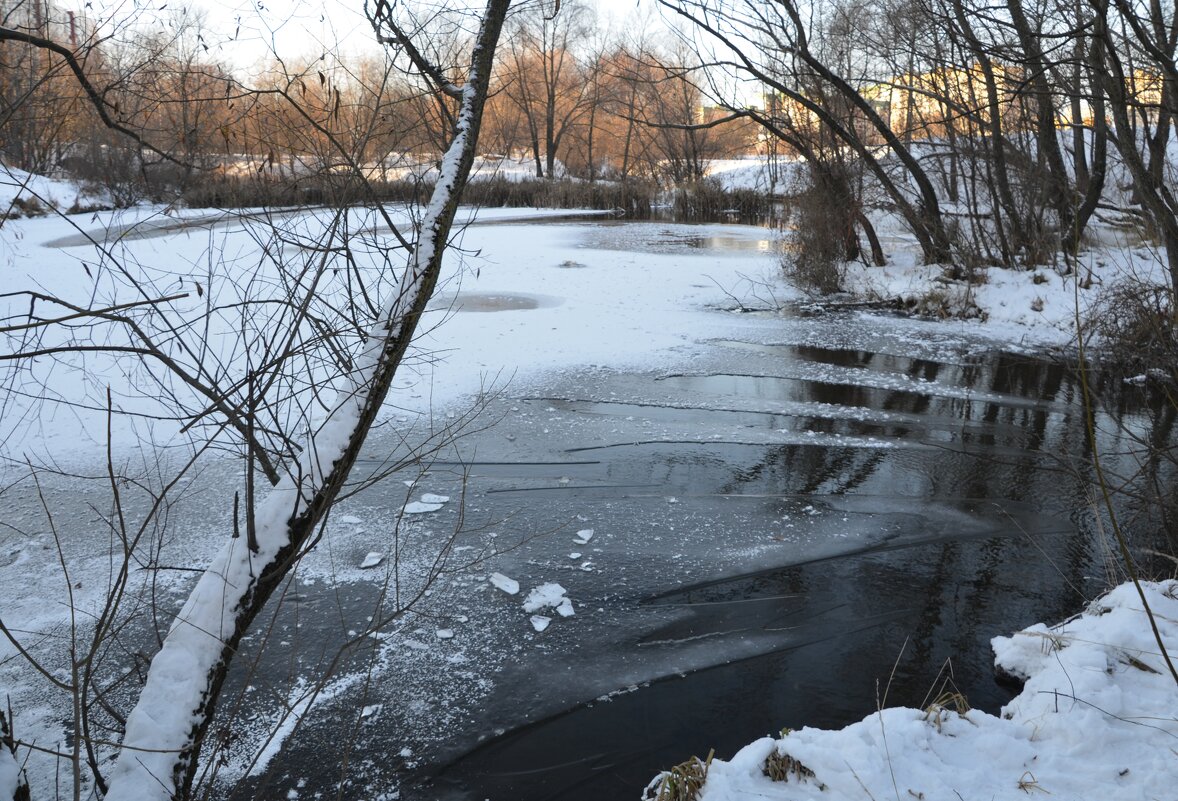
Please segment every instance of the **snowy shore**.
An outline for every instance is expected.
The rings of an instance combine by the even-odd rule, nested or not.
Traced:
[[[839,731],[805,728],[755,740],[728,760],[714,759],[706,768],[706,781],[699,795],[659,795],[662,785],[676,781],[669,773],[659,776],[648,789],[647,798],[694,798],[703,801],[889,799],[1019,799],[1039,795],[1058,800],[1173,799],[1178,780],[1178,686],[1159,648],[1136,588],[1129,582],[1092,601],[1079,616],[1054,626],[1039,624],[993,641],[996,668],[1025,682],[1022,692],[996,716],[970,708],[960,696],[933,697],[925,709],[885,708]],[[1178,659],[1178,580],[1142,584],[1142,590],[1172,662]]]

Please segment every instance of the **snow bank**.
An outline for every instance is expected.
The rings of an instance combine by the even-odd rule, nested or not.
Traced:
[[[54,207],[61,210],[66,210],[81,202],[87,193],[76,181],[49,178],[0,164],[0,219],[12,212],[12,208],[18,198],[25,200],[35,200],[43,207]]]
[[[706,176],[728,191],[741,190],[751,190],[772,193],[781,193],[796,184],[800,170],[804,169],[804,163],[799,160],[782,158],[774,164],[761,157],[750,157],[738,159],[716,159],[709,162],[706,169]]]
[[[1038,625],[993,641],[998,669],[1026,680],[1023,691],[997,717],[948,702],[925,709],[888,708],[836,732],[808,728],[752,742],[728,761],[712,761],[700,801],[840,799],[1021,799],[1040,794],[1056,799],[1173,799],[1178,780],[1178,689],[1158,647],[1136,589],[1127,583],[1091,603],[1081,615],[1054,627]],[[1178,661],[1178,580],[1142,585],[1171,658]]]

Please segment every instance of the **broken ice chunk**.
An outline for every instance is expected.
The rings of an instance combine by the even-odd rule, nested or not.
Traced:
[[[436,634],[437,638],[443,640],[448,640],[454,638],[454,631],[450,629],[437,629]]]
[[[353,515],[344,515],[338,518],[339,522],[341,523],[354,525],[363,522],[360,518]]]
[[[420,501],[427,504],[446,504],[450,499],[450,497],[445,495],[439,495],[430,493],[426,493],[421,496]]]
[[[572,617],[575,613],[571,600],[565,596],[556,607],[557,613],[562,617]]]
[[[514,595],[518,593],[520,588],[518,582],[500,573],[495,572],[490,575],[489,579],[492,585],[504,592],[510,595]]]
[[[539,615],[532,615],[530,620],[534,628],[537,632],[543,632],[550,624],[552,619],[548,617]]]
[[[580,545],[585,545],[594,537],[594,529],[584,529],[579,531],[578,531],[574,539],[574,543]]]
[[[383,704],[374,704],[376,705],[365,706],[362,708],[361,715],[362,718],[368,718],[380,712],[382,708]]]
[[[565,599],[566,590],[558,583],[546,583],[531,590],[524,602],[524,611],[532,613],[546,607],[558,607]]]
[[[581,558],[582,554],[581,552],[570,552],[568,557],[575,560]]]
[[[403,510],[405,514],[419,514],[437,511],[442,508],[443,504],[439,503],[428,503],[416,501],[406,504]]]
[[[385,558],[383,553],[377,552],[369,552],[363,560],[360,566],[361,569],[366,569],[375,567],[381,564]]]

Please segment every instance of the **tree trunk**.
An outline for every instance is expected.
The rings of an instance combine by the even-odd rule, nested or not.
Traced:
[[[1075,198],[1071,182],[1068,178],[1056,130],[1056,119],[1050,86],[1047,80],[1047,67],[1037,34],[1031,28],[1020,0],[1005,0],[1022,48],[1036,110],[1035,134],[1040,158],[1045,159],[1047,167],[1046,182],[1047,195],[1057,212],[1061,233],[1072,229]]]

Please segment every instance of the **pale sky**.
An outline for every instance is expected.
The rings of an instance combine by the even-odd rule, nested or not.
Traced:
[[[197,0],[196,7],[206,10],[209,27],[219,36],[211,37],[222,57],[236,66],[246,68],[269,61],[275,51],[285,59],[313,58],[325,49],[333,49],[336,42],[342,43],[341,52],[346,55],[377,51],[370,26],[363,15],[363,0],[273,0],[272,4],[266,0]],[[656,0],[585,0],[603,21],[611,19],[615,26],[635,14],[659,17]],[[460,3],[446,2],[448,8]]]

